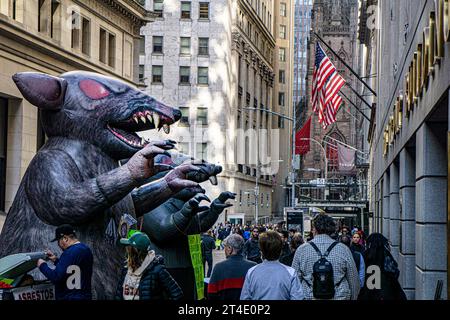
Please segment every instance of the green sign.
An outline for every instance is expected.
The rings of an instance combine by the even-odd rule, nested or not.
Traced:
[[[197,300],[202,300],[204,297],[204,272],[202,255],[201,248],[201,238],[199,234],[194,235],[188,235],[189,246],[192,264],[194,269],[196,285],[197,295]]]

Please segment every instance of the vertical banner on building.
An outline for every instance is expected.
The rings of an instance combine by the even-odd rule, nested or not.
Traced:
[[[339,171],[342,173],[352,173],[354,172],[356,168],[355,166],[356,152],[353,150],[339,144],[338,147],[337,145],[338,151]]]
[[[200,300],[204,299],[204,275],[203,262],[201,248],[201,238],[199,233],[195,235],[189,235],[188,237],[190,254],[195,276],[197,295],[197,299]]]

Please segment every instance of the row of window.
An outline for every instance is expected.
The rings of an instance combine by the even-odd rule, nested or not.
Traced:
[[[250,192],[244,192],[241,190],[240,189],[239,198],[239,206],[243,206],[244,204],[243,199],[243,195],[246,194],[247,196],[246,206],[249,207],[253,207],[254,205],[253,200],[254,202],[254,195],[250,194]],[[268,209],[270,206],[270,194],[267,194],[261,193],[260,198],[260,203],[261,207],[264,207],[264,199],[266,199],[266,205]]]
[[[153,36],[152,41],[152,54],[164,54],[164,36]],[[199,37],[198,40],[198,56],[209,56],[209,38],[205,37]],[[191,55],[191,37],[180,37],[180,55]],[[142,46],[145,47],[145,44]]]
[[[180,19],[192,19],[192,7],[191,2],[185,1],[181,1],[181,6]],[[209,2],[200,2],[199,4],[198,19],[203,20],[209,20],[210,6]],[[164,10],[163,0],[153,0],[153,10],[159,18],[163,18],[163,14]]]
[[[196,143],[195,159],[199,160],[203,160],[207,161],[207,150],[208,144],[206,143]],[[184,154],[191,155],[192,153],[190,149],[190,144],[187,142],[178,142],[177,144],[177,148],[180,153]]]
[[[203,125],[208,125],[208,109],[206,108],[197,108],[196,113],[196,125],[200,125],[205,126]],[[178,109],[180,109],[182,116],[179,122],[180,127],[181,126],[190,126],[191,123],[189,117],[190,112],[190,108],[188,107],[181,107]]]
[[[191,66],[180,66],[179,75],[179,84],[187,85],[191,84]],[[197,67],[197,85],[209,85],[209,67]],[[163,65],[152,65],[152,84],[163,84]]]
[[[247,0],[255,10],[258,15],[259,16],[260,16],[263,22],[263,23],[267,25],[269,29],[272,23],[272,16],[271,11],[267,9],[266,4],[264,1],[260,0]]]
[[[78,12],[72,11],[71,40],[71,48],[80,51],[87,56],[91,56],[91,24],[89,19],[81,15]],[[99,61],[113,68],[115,67],[116,53],[116,36],[112,33],[101,27],[100,27],[98,36],[99,42]]]

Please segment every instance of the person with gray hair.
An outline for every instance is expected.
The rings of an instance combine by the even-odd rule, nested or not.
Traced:
[[[208,299],[213,300],[239,300],[247,271],[256,265],[256,263],[246,260],[242,255],[244,247],[245,241],[242,236],[236,234],[232,234],[223,241],[226,260],[221,262],[214,266],[208,286]]]

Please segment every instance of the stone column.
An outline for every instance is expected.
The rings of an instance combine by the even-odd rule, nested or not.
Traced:
[[[383,183],[383,193],[382,197],[383,197],[382,219],[382,232],[385,237],[389,239],[390,231],[389,223],[390,221],[390,213],[389,215],[390,207],[390,178],[389,171],[388,171],[384,174]]]
[[[399,172],[398,167],[394,162],[390,167],[390,188],[389,192],[390,196],[389,201],[389,234],[390,238],[392,254],[396,261],[398,261],[400,242],[400,211],[399,188]]]
[[[400,152],[400,184],[399,182],[400,193],[400,251],[399,255],[400,283],[406,294],[409,299],[415,299],[415,175],[415,160],[411,151],[405,149]]]
[[[437,136],[432,130],[432,126],[424,123],[417,132],[416,137],[416,195],[415,199],[416,227],[416,299],[421,300],[433,299],[438,279],[444,281],[443,298],[446,299],[447,293],[447,217],[447,152],[444,144],[439,141],[446,138]]]

